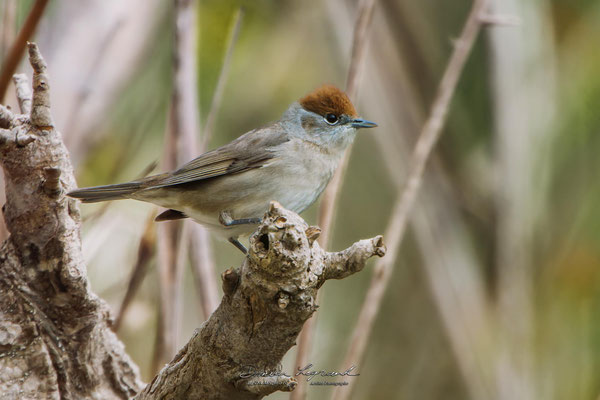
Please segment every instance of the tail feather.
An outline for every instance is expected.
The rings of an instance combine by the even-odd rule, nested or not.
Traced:
[[[76,198],[85,203],[90,203],[129,198],[130,195],[140,189],[142,185],[141,182],[126,182],[128,183],[83,188],[72,191],[67,194],[69,197]]]

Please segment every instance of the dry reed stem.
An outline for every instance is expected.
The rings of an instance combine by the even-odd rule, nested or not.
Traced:
[[[210,243],[208,231],[200,225],[189,221],[191,231],[190,238],[190,256],[191,260],[192,274],[197,290],[200,305],[203,315],[203,319],[207,320],[218,306],[220,299],[215,276],[215,262],[212,248]]]
[[[238,39],[245,12],[242,7],[238,7],[232,19],[228,36],[227,45],[221,68],[209,110],[204,127],[200,150],[205,151],[212,137],[214,126],[222,101],[224,91],[228,76],[234,49]]]
[[[188,230],[190,234],[189,251],[191,262],[192,273],[197,291],[198,297],[204,320],[208,318],[217,307],[220,301],[215,274],[215,263],[208,232],[200,225],[187,221],[184,224],[189,225]],[[229,71],[234,48],[238,38],[244,14],[243,8],[239,7],[233,18],[226,51],[216,87],[206,121],[199,146],[194,146],[199,154],[205,152],[211,137],[215,119],[221,104],[225,85]]]
[[[460,373],[471,398],[490,398],[493,388],[493,373],[487,358],[494,339],[493,310],[490,306],[480,265],[468,241],[464,241],[466,231],[455,198],[463,196],[456,193],[439,163],[431,162],[419,199],[412,212],[411,225],[415,233],[415,239],[423,258],[423,268],[430,292],[437,309]],[[385,130],[373,136],[385,161],[384,165],[397,190],[406,175],[403,171],[410,160],[406,142],[397,132],[418,132],[415,126],[422,126],[426,116],[411,102],[402,101],[407,98],[416,99],[419,95],[409,77],[400,71],[406,71],[406,54],[402,54],[397,42],[389,39],[393,36],[391,22],[387,20],[382,24],[378,24],[371,40],[379,45],[374,49],[369,66],[369,90],[365,92],[365,100],[383,98],[387,101],[383,104],[377,104],[375,120],[386,126]],[[387,84],[391,70],[402,75],[393,86]],[[415,18],[413,13],[405,8],[394,11],[406,18]],[[426,25],[411,34],[419,36]],[[392,24],[403,24],[402,20],[394,19]],[[402,113],[393,115],[401,107]],[[386,59],[385,64],[376,60]],[[337,32],[344,31],[338,27]]]
[[[0,72],[0,102],[2,102],[11,79],[24,53],[27,42],[31,37],[35,30],[42,16],[46,6],[47,6],[48,0],[36,0],[33,4],[29,13],[25,21],[13,43],[5,59],[5,61]]]
[[[125,295],[122,301],[114,323],[112,327],[116,333],[121,326],[124,316],[130,305],[146,274],[149,263],[155,253],[156,235],[156,227],[154,221],[155,213],[151,213],[147,220],[146,225],[138,246],[138,252],[135,264],[130,277]]]
[[[538,272],[535,253],[536,229],[546,204],[547,184],[543,171],[547,168],[544,154],[548,151],[556,118],[560,114],[557,99],[556,65],[554,57],[555,41],[549,5],[544,2],[490,1],[490,16],[485,20],[500,24],[513,13],[528,22],[519,29],[494,29],[489,31],[490,79],[494,117],[494,205],[496,218],[495,247],[495,300],[498,336],[495,372],[496,399],[533,398],[549,398],[539,380],[543,373],[538,358],[537,302],[536,291]],[[530,118],[535,114],[546,118]]]
[[[1,36],[0,43],[0,54],[4,60],[7,55],[11,45],[14,41],[16,30],[16,24],[17,2],[16,0],[5,0],[0,7],[1,7],[2,19],[2,25],[0,31]]]
[[[356,21],[353,36],[352,53],[346,83],[346,90],[349,97],[355,102],[358,90],[358,84],[364,68],[369,28],[373,13],[376,0],[362,0],[358,7]],[[341,187],[351,151],[350,147],[345,153],[342,160],[332,179],[324,193],[320,204],[318,225],[323,230],[318,240],[320,245],[325,248],[328,244],[332,229],[338,195],[341,191]],[[306,322],[298,339],[298,344],[295,362],[298,368],[308,364],[308,360],[316,328],[317,318],[315,316]],[[297,387],[290,395],[290,400],[300,400],[306,398],[307,382],[301,379]]]
[[[362,361],[369,337],[376,317],[380,308],[382,298],[390,279],[392,270],[405,232],[410,212],[415,202],[422,180],[424,170],[430,155],[441,134],[443,125],[449,108],[450,102],[465,64],[481,28],[482,23],[480,17],[486,5],[486,0],[474,0],[473,4],[460,36],[454,43],[455,47],[441,80],[429,115],[421,131],[413,153],[411,167],[405,186],[400,192],[385,234],[386,240],[389,245],[387,257],[378,261],[375,266],[371,283],[364,302],[347,352],[342,365],[358,364]],[[335,387],[332,399],[339,400],[348,399],[352,393],[356,380],[352,380],[347,387]]]
[[[369,26],[371,21],[376,0],[362,0],[358,7],[357,16],[353,37],[352,52],[346,83],[346,91],[351,100],[355,102],[361,75],[364,68]],[[322,230],[322,234],[319,239],[320,246],[326,247],[329,242],[338,194],[341,190],[341,186],[351,151],[351,146],[346,151],[343,159],[324,193],[320,204],[318,225]]]
[[[175,38],[173,59],[174,71],[174,81],[169,118],[169,124],[164,156],[164,168],[169,171],[192,157],[190,153],[196,146],[196,134],[198,127],[195,64],[195,13],[193,0],[176,0],[175,5]],[[188,242],[182,239],[182,234],[186,233],[181,221],[168,221],[160,224],[158,230],[159,282],[160,294],[159,301],[161,310],[158,327],[153,367],[153,372],[173,357],[178,349],[177,342],[181,325],[182,308],[181,295],[181,287],[184,263]]]

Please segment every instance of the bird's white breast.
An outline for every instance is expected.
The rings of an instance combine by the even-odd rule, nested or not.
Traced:
[[[334,172],[340,160],[340,155],[323,152],[317,145],[300,140],[293,140],[281,146],[276,152],[280,154],[275,160],[264,168],[271,168],[278,179],[274,179],[270,190],[273,200],[277,200],[285,207],[298,213],[302,212],[313,203],[326,187]]]

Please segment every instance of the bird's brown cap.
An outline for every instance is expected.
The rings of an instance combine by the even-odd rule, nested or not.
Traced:
[[[343,91],[332,85],[323,85],[299,100],[300,105],[305,109],[323,116],[332,113],[339,117],[340,115],[344,114],[353,117],[357,117],[358,116],[354,107],[347,95]]]

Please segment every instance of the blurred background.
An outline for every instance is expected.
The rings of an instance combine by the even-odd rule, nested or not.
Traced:
[[[456,91],[441,140],[429,162],[423,186],[370,339],[364,361],[359,363],[354,399],[597,399],[600,393],[600,164],[600,145],[600,2],[591,0],[506,0],[493,2],[491,10],[518,24],[484,27],[469,58]],[[48,62],[54,119],[71,152],[79,187],[134,180],[158,161],[155,173],[165,169],[174,86],[177,10],[172,1],[146,0],[49,0],[33,37]],[[187,7],[197,82],[188,82],[187,90],[198,95],[198,144],[211,129],[207,150],[224,144],[246,131],[278,118],[289,104],[325,82],[345,87],[357,7],[357,0],[286,1],[199,0]],[[410,154],[472,2],[431,0],[381,0],[376,3],[367,46],[366,61],[355,103],[362,117],[378,122],[380,128],[359,132],[341,190],[329,250],[341,250],[357,240],[383,233],[410,163]],[[153,206],[132,200],[83,207],[83,248],[92,288],[119,313],[135,264],[145,276],[123,316],[117,332],[148,382],[158,366],[155,355],[161,306],[160,253],[157,244],[169,240],[150,222],[157,210]],[[342,281],[328,282],[322,291],[310,362],[320,369],[339,370],[371,277],[370,267]],[[197,282],[187,254],[197,247],[191,242],[191,250],[176,246],[182,268],[175,281],[182,308],[174,341],[176,348],[182,346],[204,319]],[[0,60],[3,64],[14,40],[36,1],[0,0]],[[219,273],[242,262],[242,254],[229,244],[209,237],[214,279],[221,297]],[[308,399],[330,398],[330,387],[308,386]],[[317,222],[318,204],[302,214],[311,225]],[[294,371],[294,348],[285,357],[283,371]],[[16,108],[10,84],[4,102]],[[16,71],[31,73],[29,66],[21,62]],[[214,101],[221,75],[222,97]],[[289,395],[278,393],[268,398],[286,399]]]

